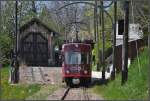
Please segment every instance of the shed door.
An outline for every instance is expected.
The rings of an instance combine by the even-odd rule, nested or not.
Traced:
[[[32,66],[48,66],[48,42],[46,38],[40,33],[29,33],[29,34],[25,36],[22,40],[22,54],[23,58],[25,61],[27,65]]]

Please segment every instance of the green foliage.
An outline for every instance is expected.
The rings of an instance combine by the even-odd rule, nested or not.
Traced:
[[[16,84],[18,85],[11,85],[8,83],[9,73],[9,68],[7,67],[5,67],[1,69],[1,90],[0,92],[2,101],[3,100],[23,100],[27,97],[30,96],[40,90],[41,86],[37,84],[27,85],[22,85]]]
[[[94,54],[92,55],[95,55],[96,62],[98,62],[98,48],[96,43],[94,46],[93,52],[94,50]],[[107,53],[107,51],[110,47],[111,49],[111,42],[110,41],[106,41],[105,44],[105,53]],[[99,49],[101,52],[102,48],[102,42],[99,42]]]
[[[10,51],[12,47],[12,41],[8,34],[6,33],[2,34],[1,32],[0,34],[0,48],[1,52],[0,50],[1,54],[0,52],[1,56],[0,59],[0,64],[4,65],[8,64],[10,60],[9,57]]]
[[[36,17],[35,13],[34,13],[31,11],[29,11],[27,15],[22,17],[22,21],[20,21],[21,25],[21,26],[25,24],[33,18]]]
[[[93,91],[95,91],[97,93],[102,95],[105,99],[118,100],[132,99],[146,100],[148,99],[148,93],[149,95],[148,89],[149,85],[148,87],[149,82],[148,79],[149,79],[148,68],[148,50],[149,49],[145,48],[144,52],[140,54],[139,58],[140,62],[140,67],[138,65],[138,59],[135,59],[133,63],[130,66],[128,74],[128,80],[125,85],[121,86],[121,74],[117,74],[116,79],[113,81],[108,82],[108,84],[106,85],[98,85],[94,87]],[[140,72],[139,73],[139,68],[140,68]]]
[[[43,5],[42,8],[41,12],[39,13],[39,17],[38,18],[43,22],[50,28],[58,32],[60,32],[58,31],[59,29],[58,27],[60,27],[60,26],[58,26],[58,24],[57,23],[56,20],[54,20],[54,17],[56,17],[53,13],[50,13],[50,11],[48,10],[48,8],[46,7],[46,5]],[[56,18],[55,18],[56,19]]]
[[[4,65],[8,64],[10,60],[9,57],[10,50],[12,47],[13,42],[12,39],[12,35],[11,35],[13,31],[13,26],[14,28],[13,23],[13,22],[12,18],[13,20],[14,9],[10,9],[13,8],[14,8],[14,3],[13,1],[7,2],[9,1],[4,1],[2,2],[1,15],[1,20],[0,24],[1,24],[0,28],[1,26],[0,31],[0,64]],[[5,2],[5,6],[4,4]]]
[[[64,37],[58,36],[60,37],[56,37],[54,41],[54,45],[59,45],[63,44],[64,39],[62,38]]]

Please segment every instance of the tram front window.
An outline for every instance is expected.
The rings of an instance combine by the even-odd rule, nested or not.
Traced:
[[[74,64],[88,64],[89,62],[89,54],[88,53],[74,52],[66,52],[65,55],[65,63],[67,64],[71,64],[69,65]]]

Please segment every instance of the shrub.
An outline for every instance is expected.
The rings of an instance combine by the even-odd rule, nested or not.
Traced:
[[[10,51],[12,47],[12,43],[13,43],[10,36],[6,33],[0,33],[0,64],[2,64],[4,66],[10,63]]]

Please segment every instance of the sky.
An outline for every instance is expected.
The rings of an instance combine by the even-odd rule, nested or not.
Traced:
[[[47,6],[48,8],[51,7],[52,2],[56,2],[54,1],[36,1],[36,6],[39,11],[40,5],[38,4],[42,4],[41,3]],[[104,1],[104,4],[105,6],[110,4],[112,2],[110,1]],[[82,3],[81,7],[83,5]],[[84,1],[87,2],[86,0]],[[108,8],[107,7],[107,9],[108,9]]]

